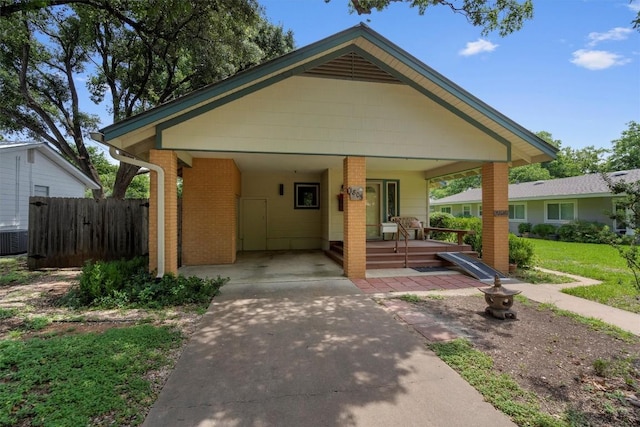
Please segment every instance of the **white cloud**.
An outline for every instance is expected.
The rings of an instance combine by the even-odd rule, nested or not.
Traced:
[[[631,62],[631,60],[620,55],[610,52],[598,50],[591,50],[581,49],[573,52],[573,58],[571,62],[578,66],[586,68],[590,70],[601,70],[616,66],[623,65]]]
[[[590,46],[594,46],[598,43],[604,41],[615,41],[624,40],[628,38],[628,36],[634,32],[631,28],[617,27],[603,33],[593,32],[589,33],[588,37],[590,41],[588,45]]]
[[[477,41],[473,42],[468,42],[463,50],[459,51],[459,55],[468,56],[474,55],[485,52],[491,52],[496,49],[498,45],[482,39],[478,39]]]
[[[631,1],[627,6],[631,11],[636,12],[640,12],[640,2],[635,2]]]

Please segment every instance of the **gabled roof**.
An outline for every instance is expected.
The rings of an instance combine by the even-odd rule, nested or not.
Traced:
[[[408,85],[507,147],[509,153],[507,161],[513,161],[515,165],[552,160],[555,156],[557,149],[466,91],[365,25],[361,24],[248,70],[142,113],[102,129],[105,143],[126,151],[131,146],[130,153],[136,155],[149,150],[149,140],[165,129],[292,76],[304,76],[326,78],[370,81],[380,83]],[[467,171],[480,165],[467,165]],[[456,171],[464,170],[460,166]]]
[[[13,142],[7,141],[0,141],[0,150],[7,152],[18,150],[31,149],[36,149],[50,160],[60,167],[64,171],[78,180],[86,187],[90,189],[99,189],[100,185],[95,182],[83,172],[68,161],[56,151],[46,144],[42,142],[28,141]]]
[[[546,199],[577,198],[611,196],[608,186],[599,173],[594,173],[580,176],[541,181],[512,184],[508,186],[509,201],[520,201]],[[431,205],[442,205],[466,203],[480,203],[482,199],[482,190],[478,188],[473,188],[457,194],[432,201]],[[640,169],[612,172],[607,174],[614,182],[621,180],[635,182],[640,180]]]

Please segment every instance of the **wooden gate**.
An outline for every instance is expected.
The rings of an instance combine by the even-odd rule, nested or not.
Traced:
[[[48,267],[71,267],[82,266],[86,260],[114,260],[123,258],[127,259],[137,256],[148,254],[148,199],[127,199],[123,200],[109,199],[98,200],[92,199],[68,198],[30,197],[29,214],[28,268],[33,269]]]

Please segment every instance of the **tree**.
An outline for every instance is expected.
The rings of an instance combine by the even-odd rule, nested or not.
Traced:
[[[640,124],[634,121],[628,123],[628,129],[624,130],[620,138],[612,141],[612,153],[608,160],[608,169],[612,171],[616,171],[640,168]]]
[[[446,6],[455,13],[462,14],[474,26],[482,27],[482,34],[487,34],[492,31],[498,30],[500,36],[505,36],[521,29],[525,20],[533,18],[533,0],[411,0],[349,0],[350,9],[359,14],[369,14],[374,10],[380,11],[386,8],[392,3],[400,2],[409,3],[410,7],[418,7],[418,13],[422,15],[429,7],[438,6]],[[324,0],[328,2],[332,0]]]
[[[618,251],[621,257],[626,261],[627,265],[634,275],[636,289],[640,295],[640,242],[639,238],[640,234],[640,181],[633,182],[629,182],[622,179],[615,181],[604,172],[601,176],[611,191],[614,195],[619,195],[620,199],[616,200],[617,211],[612,213],[610,217],[615,220],[626,223],[633,231],[633,236],[630,240],[628,245],[623,244],[622,239],[616,239],[611,243]]]
[[[2,6],[0,22],[0,95],[4,102],[0,106],[0,129],[48,142],[99,183],[100,178],[84,141],[88,132],[97,128],[97,119],[82,112],[82,101],[78,95],[77,82],[86,80],[93,103],[108,103],[108,109],[116,122],[293,49],[292,33],[270,24],[262,16],[255,0],[202,1],[158,0],[143,2],[132,0],[41,1],[15,1]],[[124,197],[126,189],[138,172],[137,167],[122,163],[117,170],[112,197]],[[103,198],[104,192],[97,189],[93,196]]]
[[[481,179],[479,174],[472,176],[461,178],[451,180],[442,184],[440,188],[433,189],[431,192],[431,196],[435,199],[438,199],[459,193],[467,190],[473,188],[477,188],[481,186]]]

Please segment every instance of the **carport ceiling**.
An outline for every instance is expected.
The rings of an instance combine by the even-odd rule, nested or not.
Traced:
[[[195,158],[233,158],[240,170],[244,172],[288,172],[311,173],[320,173],[327,169],[342,169],[344,156],[323,156],[283,154],[241,153],[213,152],[195,152],[190,154]],[[374,158],[370,157],[366,159],[368,171],[423,171],[453,163],[452,161],[443,160],[391,158]]]

